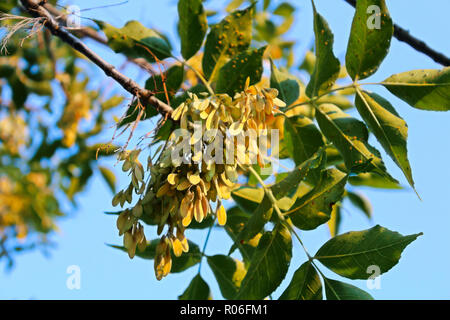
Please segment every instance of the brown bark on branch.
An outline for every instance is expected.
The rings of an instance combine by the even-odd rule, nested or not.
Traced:
[[[103,45],[107,45],[107,39],[102,36],[97,32],[93,29],[88,27],[84,27],[74,30],[68,30],[79,38],[86,38],[84,37],[90,38]],[[44,6],[53,16],[63,24],[67,22],[67,16],[57,9],[52,5],[48,3],[44,4]],[[143,69],[147,71],[152,72],[153,70],[152,65],[143,58],[136,58],[134,59],[129,59],[129,60]]]
[[[32,0],[21,0],[22,5],[27,9],[29,13],[36,17],[45,18],[44,26],[49,29],[51,33],[59,38],[81,53],[103,70],[107,76],[111,77],[130,93],[138,97],[143,105],[150,105],[156,108],[158,112],[165,116],[170,115],[173,110],[169,105],[157,99],[151,91],[141,87],[133,80],[120,73],[115,67],[107,62],[88,47],[83,42],[68,31],[64,27],[60,26],[50,12],[44,7],[46,1]]]
[[[394,37],[398,40],[406,43],[416,50],[426,55],[432,59],[436,62],[444,66],[450,66],[450,58],[439,52],[431,48],[423,41],[413,36],[406,30],[394,23]],[[343,0],[354,7],[356,6],[356,0]]]

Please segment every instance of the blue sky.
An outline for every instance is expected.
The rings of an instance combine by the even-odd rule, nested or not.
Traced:
[[[450,299],[450,253],[446,246],[450,243],[450,211],[448,202],[450,198],[450,169],[446,164],[450,156],[450,113],[434,113],[413,109],[381,88],[371,86],[369,89],[389,98],[409,126],[409,156],[417,188],[423,200],[419,200],[410,189],[399,191],[378,191],[361,189],[373,204],[374,218],[370,222],[346,202],[342,231],[361,230],[377,224],[404,234],[423,232],[422,236],[405,250],[399,264],[381,277],[381,290],[368,290],[365,281],[348,281],[368,291],[377,299]],[[171,275],[161,281],[155,280],[152,261],[136,258],[131,260],[122,252],[107,247],[105,243],[121,244],[115,228],[115,218],[102,213],[112,209],[110,202],[112,196],[100,175],[96,174],[85,191],[77,197],[79,207],[67,218],[61,220],[59,233],[53,237],[57,245],[49,259],[37,251],[16,257],[16,266],[10,273],[0,272],[0,299],[177,299],[197,272],[197,266],[179,274]],[[450,1],[443,0],[423,1],[419,0],[386,0],[394,21],[439,51],[450,54],[448,13],[450,9]],[[103,20],[119,27],[129,20],[135,19],[167,33],[176,45],[176,1],[130,0],[128,4],[95,11],[86,11],[85,16]],[[370,82],[380,81],[394,73],[421,68],[441,68],[430,59],[394,39],[390,53]],[[335,54],[343,61],[352,18],[353,9],[343,1],[316,0],[317,9],[328,21],[335,35]],[[299,40],[296,50],[296,61],[300,61],[305,50],[312,42],[312,18],[310,1],[290,1],[297,6],[297,18],[289,37]],[[310,252],[315,252],[329,237],[328,229],[324,225],[317,230],[299,233]],[[226,253],[231,243],[223,231],[215,230],[211,235],[206,254]],[[78,264],[81,271],[81,290],[70,290],[66,287],[67,267]],[[208,283],[215,298],[220,299],[221,295],[213,275],[204,262],[201,274]],[[89,41],[91,47],[114,64],[120,65],[124,60],[107,49]],[[287,280],[306,259],[300,247],[295,243],[294,254]],[[189,231],[188,238],[202,246],[207,231]],[[385,156],[385,161],[391,173],[407,186],[399,169]],[[125,72],[143,82],[146,78],[134,69],[128,67]],[[76,3],[82,8],[92,7],[92,1],[82,0]],[[156,238],[156,231],[147,226],[146,233],[148,239]],[[277,298],[288,283],[286,279],[273,296]],[[212,8],[221,7],[222,1],[207,1]],[[322,267],[324,273],[335,280],[340,278]],[[98,78],[92,85],[101,84],[102,73],[97,69]],[[125,185],[126,177],[119,173],[120,187]],[[95,3],[99,5],[115,2],[103,0]],[[105,134],[106,138],[111,137],[112,131]],[[114,161],[104,161],[112,167]]]

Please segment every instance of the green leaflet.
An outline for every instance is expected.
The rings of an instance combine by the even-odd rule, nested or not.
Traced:
[[[202,222],[200,222],[200,223],[194,220],[193,220],[189,226],[190,229],[205,229],[210,227],[214,224],[215,220],[215,217],[211,215],[209,215],[205,218],[204,218]]]
[[[290,196],[297,191],[298,186],[305,177],[310,173],[311,169],[319,168],[322,164],[325,156],[323,149],[321,149],[311,157],[298,166],[292,171],[287,173],[287,175],[281,180],[272,186],[271,185],[271,189],[273,194],[276,199],[280,199],[285,196]]]
[[[226,210],[227,212],[227,222],[225,226],[225,230],[230,237],[234,243],[234,247],[238,248],[243,258],[246,265],[250,262],[252,256],[255,250],[256,246],[254,241],[247,242],[242,243],[237,240],[239,234],[247,223],[251,215],[243,211],[237,207],[233,207]]]
[[[372,207],[370,202],[366,197],[361,194],[355,192],[347,191],[346,194],[347,197],[355,207],[361,210],[367,217],[367,218],[371,219],[372,215]]]
[[[184,68],[178,65],[174,65],[166,71],[164,75],[165,79],[165,86],[161,75],[159,74],[149,78],[145,84],[145,88],[154,92],[156,97],[160,100],[164,102],[168,103],[166,97],[168,96],[171,105],[175,94],[180,88],[183,81],[184,73]],[[136,108],[136,103],[133,103],[128,109],[125,117],[120,124],[120,126],[131,122],[135,120],[139,112],[138,108]],[[152,106],[145,106],[145,113],[141,119],[142,120],[148,119],[158,114],[157,110]],[[167,89],[167,96],[165,91]]]
[[[341,207],[341,203],[339,203],[334,206],[332,210],[330,219],[327,223],[330,233],[331,237],[333,237],[339,234],[341,225],[342,218]]]
[[[186,101],[189,97],[189,93],[198,94],[207,92],[207,88],[202,84],[200,83],[195,86],[194,86],[180,94],[174,96],[171,102],[171,106],[175,109],[182,103]]]
[[[233,190],[231,194],[233,199],[240,208],[249,214],[253,214],[263,200],[265,194],[264,189],[260,188],[252,187],[248,187],[244,186]],[[289,201],[286,197],[280,196],[276,196],[278,206],[283,210],[287,210],[289,206]],[[290,192],[292,193],[296,191],[291,188],[297,187],[294,184],[290,185],[291,189],[287,190],[283,190],[287,192],[286,193]],[[310,168],[306,168],[305,173],[306,174]],[[271,188],[275,187],[276,189],[276,184]],[[297,183],[301,182],[298,179]],[[303,174],[302,178],[305,176]]]
[[[349,184],[356,186],[363,186],[375,188],[388,189],[402,189],[402,187],[397,183],[383,177],[377,174],[371,173],[361,173],[357,175],[349,177]]]
[[[168,119],[163,125],[164,126],[160,127],[155,136],[158,140],[155,140],[155,143],[157,143],[157,141],[164,141],[168,139],[175,125],[172,119]]]
[[[145,58],[149,61],[154,62],[155,60],[154,56],[161,60],[171,56],[171,51],[169,43],[154,30],[144,27],[140,22],[132,20],[126,23],[125,26],[120,29],[98,20],[94,20],[107,37],[109,47],[117,53],[122,53],[131,58],[137,58],[141,57]],[[149,49],[153,54],[149,53]]]
[[[138,107],[137,100],[132,103],[129,106],[126,112],[120,120],[120,121],[118,125],[119,128],[123,126],[131,123],[136,120],[138,116],[141,111],[142,110]],[[146,107],[145,105],[145,111],[142,115],[140,120],[145,120],[155,116],[159,114],[158,113],[156,109],[152,106],[151,105],[147,105]]]
[[[403,172],[412,188],[414,188],[414,182],[411,167],[407,155],[407,146],[408,128],[406,123],[398,114],[390,103],[379,95],[357,89],[357,94],[355,100],[356,107],[359,113],[384,149]]]
[[[385,273],[398,263],[403,250],[422,233],[405,236],[403,236],[378,225],[370,229],[357,232],[349,232],[335,237],[326,242],[318,251],[314,258],[318,260],[328,268],[340,275],[352,279],[367,279],[370,275],[367,271],[368,267],[374,265],[379,267],[381,273]]]
[[[216,90],[217,93],[226,93],[233,97],[235,92],[243,91],[247,78],[250,77],[250,85],[257,83],[261,80],[263,69],[262,60],[264,52],[267,46],[265,46],[259,49],[249,49],[238,54],[220,68],[217,79]]]
[[[308,50],[305,54],[304,59],[299,67],[300,70],[304,70],[305,71],[309,74],[311,75],[313,73],[316,61],[316,57],[314,53],[312,51]],[[311,50],[313,49],[312,47]]]
[[[248,213],[252,213],[258,206],[258,205],[262,200],[264,196],[264,191],[262,188],[250,187],[241,187],[232,191],[231,195],[233,199],[236,203],[244,212]]]
[[[393,75],[382,82],[385,87],[392,93],[412,106],[418,109],[436,111],[446,111],[450,110],[450,67],[447,67],[440,70],[427,69],[423,70],[414,70]]]
[[[237,299],[252,300],[263,299],[272,293],[280,284],[287,273],[292,255],[292,240],[289,231],[281,225],[277,225],[272,232],[268,232],[264,233],[260,240],[259,244],[253,256],[246,275],[241,284],[240,289],[235,297]]]
[[[196,54],[201,47],[208,27],[206,14],[203,7],[201,0],[179,0],[178,5],[179,22],[178,27],[178,31],[181,42],[181,52],[183,57],[187,60]]]
[[[320,179],[314,189],[312,190],[302,197],[296,200],[291,209],[286,213],[296,227],[303,230],[311,230],[328,221],[330,218],[333,207],[342,197],[344,192],[344,188],[347,180],[347,175],[336,169],[329,169],[323,171]]]
[[[164,82],[161,74],[150,77],[145,84],[145,88],[154,92],[156,97],[162,101],[167,103],[166,95],[164,90],[166,89],[170,100],[180,88],[183,82],[184,76],[184,68],[180,65],[174,65],[167,70],[164,74]],[[163,86],[165,82],[165,87]]]
[[[252,19],[254,10],[253,5],[243,10],[237,11],[230,14],[219,23],[212,26],[207,38],[205,45],[202,63],[203,72],[210,81],[214,80],[217,71],[227,62],[229,58],[247,49],[250,44],[252,37]]]
[[[239,206],[245,210],[245,208],[253,209],[253,211],[246,211],[252,214],[238,236],[230,252],[234,250],[238,242],[251,239],[263,229],[265,224],[271,219],[273,211],[272,203],[269,196],[261,189],[246,187],[242,187],[232,192],[233,198]],[[288,210],[292,205],[293,199],[289,197],[295,193],[301,181],[309,174],[311,169],[315,169],[322,164],[324,153],[319,151],[310,158],[290,172],[285,178],[270,187],[270,191],[273,197],[277,202],[278,207],[282,210]],[[259,204],[255,209],[255,203]]]
[[[180,88],[184,78],[184,70],[182,66],[178,65],[174,65],[164,72],[164,82],[162,76],[159,74],[153,76],[148,79],[145,84],[145,88],[155,93],[155,97],[164,102],[167,103],[166,93],[165,90],[167,90],[167,95],[171,103],[171,105],[175,94]],[[137,102],[133,102],[129,107],[124,117],[120,122],[119,127],[135,121],[140,111],[137,107]],[[158,115],[158,111],[151,105],[147,105],[145,108],[145,112],[140,120],[145,120]]]
[[[126,99],[124,97],[119,95],[115,95],[105,101],[101,104],[102,110],[108,110],[118,106]]]
[[[233,299],[237,292],[240,286],[242,280],[245,276],[246,270],[243,263],[240,261],[224,255],[213,255],[215,256],[208,257],[207,260],[210,267],[213,272],[218,283],[222,294],[225,299]]]
[[[186,289],[183,294],[178,297],[179,300],[208,300],[211,298],[211,294],[210,289],[208,285],[205,281],[200,275],[201,274],[197,274],[192,280],[189,285]]]
[[[313,2],[314,18],[315,48],[316,56],[315,66],[306,90],[307,96],[314,97],[328,90],[333,85],[339,74],[340,70],[340,61],[334,56],[333,47],[334,37],[326,21],[326,20],[317,12]]]
[[[3,1],[0,5],[0,11],[4,12],[8,12],[12,9],[17,5],[15,1],[11,1],[5,0],[7,1]]]
[[[323,139],[322,135],[312,120],[303,116],[295,116],[293,117],[285,117],[285,121],[284,126],[285,130],[283,143],[284,143],[290,156],[294,161],[296,165],[299,165],[308,159],[324,145]]]
[[[199,247],[194,243],[188,240],[189,246],[189,252],[183,253],[180,257],[176,257],[171,251],[172,257],[172,266],[171,273],[178,273],[183,271],[195,265],[200,262],[202,255]],[[136,249],[136,256],[144,259],[148,259],[153,260],[155,256],[156,248],[157,244],[159,243],[160,239],[155,239],[148,242],[146,249],[142,252]],[[113,245],[108,244],[108,246],[127,252],[127,250],[123,246]]]
[[[302,264],[296,271],[293,276],[291,281],[288,286],[278,300],[322,300],[322,284],[319,275],[313,266],[309,261]]]
[[[335,165],[339,165],[343,163],[343,159],[341,155],[337,149],[334,146],[330,145],[332,146],[327,146],[325,150],[326,152],[326,158],[327,162],[326,163],[326,167]]]
[[[390,44],[394,29],[392,20],[390,16],[384,0],[358,0],[356,3],[356,12],[352,24],[351,31],[346,54],[346,67],[349,74],[353,80],[360,79],[364,79],[376,72],[379,66],[389,51]]]
[[[14,103],[14,106],[18,109],[22,109],[30,93],[30,89],[22,82],[16,74],[9,79],[9,83],[12,91],[12,99]]]
[[[286,2],[281,2],[273,12],[273,14],[281,16],[286,18],[290,16],[294,13],[295,9],[290,3]]]
[[[227,6],[225,10],[228,12],[231,12],[237,9],[243,4],[245,0],[231,0]]]
[[[271,219],[273,211],[272,204],[268,197],[264,193],[264,196],[252,214],[242,230],[237,236],[236,242],[230,250],[230,254],[236,247],[238,242],[250,240],[263,230],[266,223]]]
[[[337,105],[341,110],[345,110],[353,108],[353,104],[352,103],[346,96],[342,95],[335,94],[333,95],[327,95],[322,97],[317,100],[317,104],[319,105],[323,103],[327,103]]]
[[[325,291],[327,300],[373,300],[373,298],[370,294],[355,286],[342,282],[324,277]]]
[[[289,106],[293,103],[300,97],[302,84],[298,78],[292,75],[287,72],[281,71],[277,68],[270,58],[271,68],[270,84],[271,88],[276,88],[279,92],[279,98],[286,103],[286,106]]]
[[[116,190],[116,177],[114,173],[108,168],[103,166],[99,166],[99,169],[102,176],[113,194],[115,194]]]
[[[316,118],[322,131],[328,140],[332,142],[339,151],[344,159],[347,170],[356,173],[373,171],[393,181],[396,181],[387,172],[378,150],[368,144],[368,131],[364,123],[348,115],[335,106],[330,104],[324,104],[316,108]]]
[[[262,169],[259,165],[259,164],[256,163],[252,165],[252,167],[263,181],[267,179],[271,176],[272,176],[273,172],[271,165],[272,164],[266,164]],[[257,186],[259,183],[258,179],[252,172],[248,172],[248,176],[247,185],[250,186]],[[264,172],[261,170],[264,169]]]

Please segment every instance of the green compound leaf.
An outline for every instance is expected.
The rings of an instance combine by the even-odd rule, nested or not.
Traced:
[[[333,207],[343,196],[347,179],[347,175],[336,169],[329,169],[322,172],[322,175],[318,183],[312,190],[302,197],[296,200],[292,207],[292,209],[285,213],[289,216],[296,227],[303,230],[312,230],[316,228],[320,225],[327,222],[330,218]]]
[[[415,70],[393,75],[382,82],[382,83],[389,91],[415,108],[424,110],[439,111],[446,111],[450,110],[450,66],[441,70],[425,69],[427,70]]]
[[[215,255],[207,258],[208,263],[215,276],[220,288],[222,294],[225,299],[233,299],[237,292],[244,277],[245,277],[246,271],[244,264],[240,261],[224,255]]]
[[[353,80],[366,78],[373,74],[378,70],[379,66],[388,53],[394,29],[392,20],[390,16],[384,0],[358,0],[356,3],[356,12],[352,24],[351,31],[346,54],[346,67],[349,74]]]
[[[186,290],[185,290],[183,294],[178,297],[179,300],[207,300],[211,299],[211,294],[210,289],[208,285],[205,281],[200,275],[201,274],[197,274],[190,283]]]
[[[285,227],[278,225],[273,231],[264,233],[260,240],[259,244],[253,256],[246,275],[241,284],[240,289],[235,297],[236,299],[253,300],[263,299],[271,294],[282,282],[288,270],[292,254],[292,241],[290,233]]]
[[[261,80],[263,69],[262,59],[266,46],[259,49],[250,49],[240,53],[234,57],[229,61],[219,70],[216,87],[216,93],[226,93],[233,97],[235,92],[244,90],[245,83],[247,78],[250,77],[250,85],[253,85]]]
[[[253,5],[245,9],[233,12],[225,18],[219,23],[212,26],[206,40],[202,64],[203,72],[210,81],[214,80],[217,72],[229,59],[238,53],[244,51],[249,47],[252,37],[252,21],[254,8]]]
[[[318,260],[329,269],[344,277],[352,279],[367,279],[371,275],[367,271],[369,266],[378,266],[381,274],[386,272],[398,263],[402,252],[409,244],[423,233],[403,236],[378,225],[370,229],[356,232],[349,232],[335,237],[326,242],[318,251],[314,258]]]
[[[288,107],[299,98],[301,93],[301,84],[298,78],[292,75],[287,72],[282,71],[277,68],[270,58],[271,67],[271,71],[270,84],[271,88],[276,88],[279,92],[279,98],[285,102]]]
[[[342,282],[324,277],[325,288],[326,296],[327,300],[373,300],[373,298],[370,294],[359,288],[355,286]]]
[[[363,119],[373,133],[384,149],[403,172],[412,188],[414,188],[414,182],[410,165],[407,154],[407,146],[408,128],[406,123],[398,114],[392,105],[387,100],[376,94],[363,91],[357,88],[357,94],[355,100],[356,108]]]
[[[316,10],[316,9],[313,3],[314,17],[315,49],[316,53],[316,58],[314,70],[311,76],[311,78],[306,89],[306,94],[310,97],[314,97],[328,90],[333,85],[339,74],[340,70],[340,61],[334,56],[333,49],[334,36],[326,21]]]
[[[154,55],[160,60],[161,60],[171,56],[171,52],[169,43],[155,31],[145,27],[139,21],[130,21],[126,23],[124,27],[120,29],[98,20],[94,20],[107,37],[109,47],[117,53],[122,53],[131,58],[137,58],[142,57],[151,62],[155,61]],[[153,55],[148,51],[149,49],[153,54]]]
[[[328,140],[332,142],[339,151],[344,159],[347,170],[356,173],[373,171],[395,182],[397,181],[389,175],[381,158],[381,153],[368,143],[368,130],[364,123],[348,115],[335,106],[330,104],[324,104],[316,108],[316,118],[322,131]]]
[[[311,262],[308,261],[301,265],[299,269],[296,270],[289,285],[280,297],[279,300],[322,300],[322,284],[319,275],[313,266]]]
[[[178,5],[179,22],[178,31],[181,42],[181,52],[183,57],[187,60],[196,54],[201,47],[208,27],[206,13],[204,10],[201,0],[179,0]]]

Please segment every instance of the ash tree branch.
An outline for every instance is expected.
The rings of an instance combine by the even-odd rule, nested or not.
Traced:
[[[68,30],[72,33],[79,38],[84,38],[86,37],[92,39],[100,44],[107,45],[107,39],[102,36],[97,32],[93,29],[88,27],[83,27],[76,30]],[[58,20],[62,23],[66,23],[67,19],[67,15],[63,14],[60,10],[56,9],[52,4],[46,3],[42,6]],[[129,59],[129,60],[148,72],[153,72],[153,69],[151,65],[146,59],[142,58]]]
[[[406,30],[394,23],[394,37],[398,40],[406,43],[416,50],[426,55],[432,59],[436,62],[444,66],[450,66],[450,58],[428,46],[425,42],[413,36]],[[343,0],[354,7],[356,6],[356,0]]]
[[[85,56],[104,71],[106,75],[112,78],[122,86],[127,91],[133,95],[138,97],[143,105],[150,105],[156,108],[162,115],[167,116],[171,114],[173,110],[169,105],[157,99],[151,91],[141,87],[133,80],[120,73],[115,67],[107,62],[88,47],[79,39],[72,34],[63,27],[61,27],[48,10],[44,6],[46,1],[34,0],[21,0],[22,5],[25,7],[30,14],[36,17],[40,17],[45,19],[44,25],[53,35],[58,37]]]

